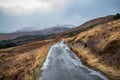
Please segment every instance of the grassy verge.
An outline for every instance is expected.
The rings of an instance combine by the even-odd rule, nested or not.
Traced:
[[[42,66],[45,60],[46,56],[48,52],[48,50],[50,46],[48,45],[44,47],[41,52],[46,54],[42,55],[39,61],[39,64],[35,67],[34,72],[34,78],[33,76],[34,80],[38,79],[37,78],[39,73],[40,73],[40,69]]]
[[[100,61],[100,57],[96,56],[89,51],[89,50],[79,46],[76,45],[72,46],[74,45],[70,46],[69,46],[74,53],[80,58],[84,65],[85,64],[87,66],[91,67],[91,68],[101,72],[109,78],[109,80],[120,80],[120,70],[118,69],[113,68],[113,67],[106,64],[102,63],[102,61]]]

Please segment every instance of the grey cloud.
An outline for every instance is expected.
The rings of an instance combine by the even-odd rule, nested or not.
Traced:
[[[4,11],[0,11],[0,32],[9,32],[25,27],[32,27],[32,26],[36,28],[45,28],[58,24],[68,24],[79,25],[85,22],[86,21],[97,17],[104,16],[112,14],[116,14],[116,13],[120,12],[120,0],[68,0],[68,1],[65,6],[61,6],[61,9],[55,9],[49,12],[44,13],[38,12],[32,14],[28,14],[18,15],[6,13]]]
[[[98,16],[96,15],[100,16],[102,13],[102,15],[105,14],[103,15],[110,14],[114,14],[116,12],[120,12],[120,0],[85,0],[84,3],[86,2],[86,6],[85,4],[84,6],[82,1],[84,0],[73,0],[75,1],[71,1],[73,2],[66,7],[67,8],[66,11],[67,9],[66,14],[69,15],[73,15],[88,16]]]

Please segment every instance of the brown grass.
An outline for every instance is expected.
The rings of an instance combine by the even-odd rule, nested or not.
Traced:
[[[51,44],[51,41],[37,41],[39,42],[35,42],[21,46],[5,49],[0,50],[0,80],[34,80],[36,77],[44,60],[46,55],[47,55],[47,52]]]

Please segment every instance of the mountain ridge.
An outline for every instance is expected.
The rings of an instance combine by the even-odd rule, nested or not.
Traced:
[[[70,29],[70,28],[66,26],[68,25],[63,26],[65,25],[61,26],[63,25],[56,25],[58,26],[54,26],[52,27],[39,30],[32,30],[34,31],[30,30],[29,31],[25,30],[18,30],[14,32],[10,33],[0,33],[0,40],[11,39],[13,39],[21,36],[28,35],[35,35],[44,34],[42,35],[47,34],[53,34],[65,31]]]
[[[66,37],[73,36],[81,32],[93,27],[100,24],[108,22],[113,20],[114,15],[110,15],[102,17],[101,17],[90,20],[86,22],[81,25],[74,28],[70,29],[65,32],[62,32],[58,34],[62,37]],[[58,35],[57,33],[56,35]]]

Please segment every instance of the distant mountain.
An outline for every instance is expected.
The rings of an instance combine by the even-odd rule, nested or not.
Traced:
[[[0,33],[0,40],[11,39],[15,38],[26,35],[39,35],[44,34],[42,35],[47,34],[53,34],[65,31],[69,30],[72,26],[73,25],[56,25],[56,26],[44,29],[39,30],[35,30],[34,28],[29,27],[19,30],[16,31],[12,33]]]
[[[33,27],[25,27],[23,28],[18,30],[14,32],[15,34],[15,32],[18,33],[27,32],[36,31],[37,29]]]

